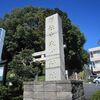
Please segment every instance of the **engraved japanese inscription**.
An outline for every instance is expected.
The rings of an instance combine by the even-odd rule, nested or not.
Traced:
[[[45,33],[46,31],[45,35],[46,33],[45,37],[46,35],[45,39],[46,45],[45,44],[46,58],[46,68],[45,72],[46,76],[46,81],[62,80],[65,79],[64,70],[65,72],[64,58],[63,41],[62,32],[62,28],[61,19],[59,15],[57,14],[55,14],[46,18]]]

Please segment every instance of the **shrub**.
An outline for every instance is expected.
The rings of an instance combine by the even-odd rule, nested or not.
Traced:
[[[7,95],[7,91],[8,91],[7,87],[0,84],[0,100],[4,100],[4,99]]]
[[[100,100],[100,90],[98,90],[91,96],[91,100]]]
[[[23,100],[23,96],[19,96],[17,97],[13,97],[12,100]]]
[[[39,76],[38,79],[38,81],[45,81],[45,76]]]

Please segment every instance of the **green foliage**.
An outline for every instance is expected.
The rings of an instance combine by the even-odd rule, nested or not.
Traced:
[[[18,53],[20,54],[15,55],[12,60],[9,64],[9,68],[10,68],[8,75],[8,79],[16,79],[17,78],[22,81],[26,81],[27,79],[27,81],[33,79],[34,79],[35,73],[36,75],[37,67],[34,68],[33,63],[32,52],[33,54],[34,50],[25,49],[20,52]]]
[[[45,81],[45,76],[39,76],[38,79],[38,81]]]
[[[22,84],[23,86],[23,81],[30,81],[34,80],[37,68],[36,70],[36,67],[33,66],[32,59],[33,59],[32,57],[32,53],[35,51],[33,50],[25,49],[23,50],[13,57],[12,61],[11,61],[8,66],[9,70],[8,68],[7,79],[7,87],[8,85],[9,87],[10,99],[13,100],[22,100],[22,98],[23,97],[19,96],[23,94],[23,89]],[[9,82],[12,82],[10,83],[13,85],[9,86]]]
[[[11,13],[5,15],[5,17],[1,20],[0,21],[0,27],[2,27],[6,29],[5,47],[5,51],[4,52],[8,54],[6,57],[6,58],[11,60],[13,57],[21,51],[25,49],[34,49],[34,51],[40,51],[46,49],[44,48],[45,28],[45,19],[46,17],[55,13],[59,13],[62,19],[63,30],[64,38],[64,45],[65,43],[67,47],[65,49],[66,67],[66,69],[72,70],[78,72],[81,70],[82,70],[84,64],[88,62],[88,57],[87,53],[83,48],[85,42],[85,38],[83,34],[80,30],[80,29],[73,25],[67,15],[67,14],[56,8],[54,9],[36,8],[34,8],[31,6],[27,7],[18,9],[14,9]]]
[[[8,96],[7,95],[8,88],[6,86],[0,85],[0,100],[4,100],[4,97]]]
[[[9,63],[8,66],[7,81],[7,86],[11,81],[13,85],[10,87],[9,88],[10,98],[11,96],[10,100],[18,100],[12,97],[17,97],[23,94],[22,82],[25,81],[34,80],[36,74],[42,75],[43,73],[43,66],[39,65],[34,65],[32,62],[32,53],[39,51],[44,50],[45,44],[45,20],[46,17],[58,12],[62,19],[63,31],[64,40],[64,44],[66,44],[65,53],[65,55],[66,69],[70,71],[68,72],[74,71],[78,72],[82,70],[83,69],[83,65],[87,63],[89,58],[87,53],[83,48],[85,42],[85,38],[83,34],[80,30],[80,29],[73,25],[67,15],[67,14],[56,8],[55,9],[39,8],[35,8],[31,6],[27,6],[29,7],[15,9],[8,14],[5,15],[4,18],[0,19],[0,27],[4,27],[2,28],[6,29],[6,33],[4,49],[3,54],[3,59],[7,59]]]
[[[23,91],[20,91],[20,89],[13,87],[15,86],[11,86],[7,85],[9,86],[5,85],[7,86],[1,85],[0,86],[0,100],[23,100],[23,96],[22,95],[18,96],[18,95],[23,93],[20,93]],[[16,84],[17,84],[17,83],[16,82]]]
[[[69,70],[74,70],[72,71],[78,72],[82,70],[84,65],[84,64],[88,63],[89,59],[89,57],[87,53],[83,48],[83,46],[85,42],[85,38],[83,34],[83,33],[80,32],[80,31],[76,26],[72,25],[72,27],[69,31],[68,29],[68,32],[65,32],[65,36],[64,40],[65,38],[65,43],[67,46],[66,50],[65,48],[66,65]]]
[[[91,96],[91,100],[100,100],[100,90],[98,90]]]
[[[80,76],[82,80],[85,79],[85,75],[86,76],[84,71],[82,71],[81,73],[80,71]]]
[[[17,97],[13,97],[12,100],[23,100],[23,96],[19,96]]]

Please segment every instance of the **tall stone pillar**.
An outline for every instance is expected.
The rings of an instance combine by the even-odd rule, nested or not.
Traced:
[[[63,41],[62,28],[62,21],[59,15],[58,14],[54,14],[54,15],[47,17],[45,23],[45,40],[46,46],[45,44],[46,58],[46,66],[45,73],[46,81],[51,81],[64,80],[65,78],[65,68],[64,53]]]

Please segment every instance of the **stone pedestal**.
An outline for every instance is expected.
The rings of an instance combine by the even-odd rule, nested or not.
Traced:
[[[51,81],[45,82],[24,82],[24,99],[22,100],[84,100],[84,96],[83,83],[80,81],[72,81],[66,80],[68,81],[57,81],[49,82]]]

